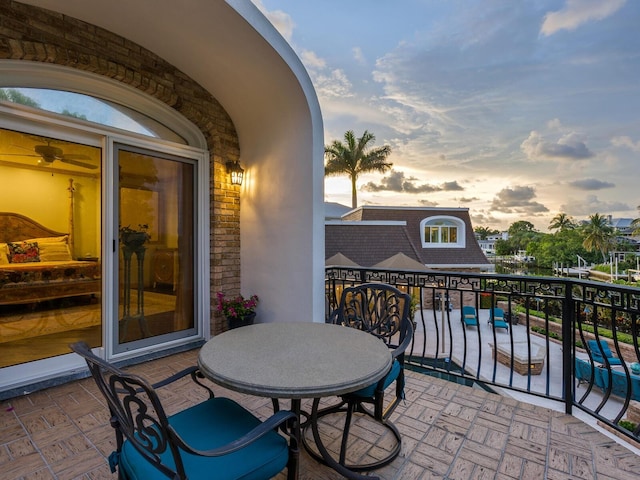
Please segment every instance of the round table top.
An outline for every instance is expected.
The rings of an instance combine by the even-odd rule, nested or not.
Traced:
[[[392,362],[390,349],[379,339],[368,333],[344,326],[320,323],[270,323],[252,325],[230,330],[213,338],[202,347],[198,361],[200,369],[206,377],[219,384],[239,392],[274,398],[311,398],[345,394],[373,384],[382,378],[389,370]]]

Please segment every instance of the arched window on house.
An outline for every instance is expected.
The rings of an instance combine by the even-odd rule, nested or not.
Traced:
[[[423,248],[465,248],[465,223],[460,219],[456,217],[446,216],[437,216],[423,219],[420,225],[422,242]]]

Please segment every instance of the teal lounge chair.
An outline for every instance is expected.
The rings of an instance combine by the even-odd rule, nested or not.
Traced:
[[[465,326],[478,326],[478,320],[476,308],[472,306],[463,306],[462,311],[462,321]]]
[[[494,307],[490,309],[490,314],[489,323],[493,324],[493,328],[503,328],[508,331],[509,326],[505,319],[504,313],[503,309]]]
[[[596,362],[601,364],[605,364],[605,356],[610,366],[611,365],[621,365],[622,363],[620,359],[614,356],[608,345],[607,340],[600,340],[599,342],[595,340],[588,340],[587,344],[592,358]]]

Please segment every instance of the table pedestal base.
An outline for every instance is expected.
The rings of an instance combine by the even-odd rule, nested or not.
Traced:
[[[344,476],[349,479],[364,479],[371,480],[379,477],[361,475],[356,473],[378,469],[392,462],[399,454],[401,450],[401,436],[395,425],[389,421],[381,423],[395,437],[396,445],[389,454],[380,460],[366,464],[348,464],[346,459],[347,445],[352,416],[348,411],[345,402],[320,410],[318,408],[320,399],[314,399],[311,417],[303,426],[301,440],[307,452],[316,460],[329,466]],[[335,413],[343,413],[346,417],[344,426],[339,459],[337,460],[328,452],[320,436],[318,420],[323,417]],[[365,414],[378,424],[372,413],[362,407],[353,413]],[[307,433],[311,429],[314,445],[312,445]]]

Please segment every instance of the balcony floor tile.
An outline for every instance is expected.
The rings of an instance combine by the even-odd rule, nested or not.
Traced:
[[[408,371],[405,401],[399,405],[392,419],[403,435],[403,446],[400,456],[391,464],[375,472],[382,480],[419,479],[487,479],[595,478],[635,479],[640,468],[640,456],[581,420],[557,411],[521,402],[491,393]],[[83,379],[72,383],[3,402],[0,422],[0,470],[6,480],[31,478],[72,479],[117,478],[109,473],[106,458],[115,443],[104,403],[91,379]],[[196,350],[130,367],[153,382],[196,362]],[[177,386],[162,393],[170,414],[205,399],[202,392]],[[373,445],[364,442],[375,438],[376,426],[362,423],[352,431],[361,435],[357,452],[367,458],[380,457],[389,446],[383,437]],[[263,419],[271,413],[271,400],[238,394],[213,385],[216,395],[232,397]],[[337,480],[339,475],[316,462],[303,451],[301,462],[300,479]],[[331,440],[340,432],[337,424],[326,430],[327,445],[339,443]],[[280,474],[276,479],[284,480],[286,475]],[[310,401],[302,405],[310,409]]]

